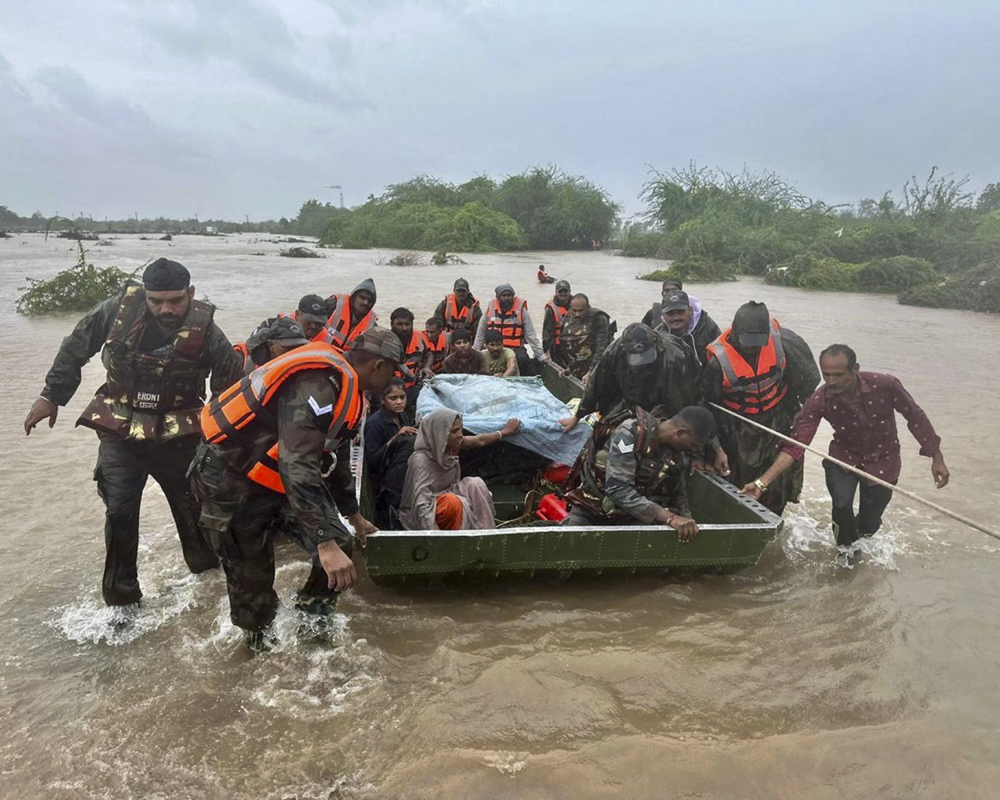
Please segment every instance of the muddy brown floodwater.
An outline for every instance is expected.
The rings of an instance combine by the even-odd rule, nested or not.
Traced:
[[[734,798],[1000,798],[1000,555],[994,541],[899,497],[855,570],[837,569],[821,467],[810,457],[803,500],[757,566],[734,575],[685,580],[579,581],[402,592],[362,584],[342,599],[335,647],[299,644],[288,611],[277,620],[286,641],[275,654],[250,661],[229,621],[222,574],[192,577],[185,570],[163,497],[151,482],[143,508],[139,569],[145,597],[141,621],[132,635],[108,641],[100,593],[103,509],[92,482],[97,437],[72,423],[102,378],[99,363],[88,365],[81,388],[52,431],[45,427],[26,439],[20,426],[59,344],[79,315],[26,320],[12,310],[23,276],[50,276],[75,262],[73,243],[27,235],[0,242],[0,332],[3,466],[0,553],[0,792],[3,798]],[[1000,320],[984,315],[898,306],[891,297],[804,292],[747,282],[689,287],[723,327],[741,302],[755,297],[818,350],[837,340],[854,345],[864,368],[898,374],[940,431],[953,483],[933,490],[929,466],[902,424],[903,484],[971,517],[992,523],[1000,514],[997,346]],[[623,323],[638,318],[658,294],[658,285],[633,279],[652,263],[592,253],[472,255],[467,267],[376,267],[377,252],[326,251],[323,261],[278,258],[279,245],[243,238],[177,237],[170,245],[127,237],[89,251],[94,263],[133,267],[163,253],[188,265],[199,290],[219,306],[217,320],[232,339],[242,338],[260,318],[292,308],[301,294],[350,290],[364,276],[376,278],[381,315],[405,304],[423,320],[460,274],[484,300],[500,281],[511,281],[528,302],[538,324],[548,291],[533,281],[539,262]],[[278,589],[287,602],[307,566],[293,546],[279,549]]]

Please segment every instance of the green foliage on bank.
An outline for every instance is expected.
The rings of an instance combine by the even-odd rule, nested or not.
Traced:
[[[424,176],[388,187],[382,195],[370,197],[363,205],[350,209],[338,209],[329,217],[321,239],[323,245],[350,248],[386,247],[396,249],[473,252],[532,249],[582,249],[606,238],[616,229],[618,208],[603,190],[580,177],[570,176],[553,167],[535,169],[497,181],[485,175],[457,185]],[[311,220],[316,208],[312,200],[302,207]]]
[[[98,268],[88,262],[82,244],[78,244],[78,260],[74,266],[60,273],[50,280],[40,280],[28,277],[28,287],[19,287],[20,295],[16,301],[16,312],[31,316],[88,310],[107,299],[121,292],[131,275],[116,267]]]
[[[897,195],[887,191],[880,199],[866,199],[853,206],[832,206],[810,199],[774,173],[745,171],[737,174],[693,166],[666,174],[654,173],[641,194],[648,207],[644,222],[626,226],[617,241],[622,254],[672,260],[676,263],[712,264],[714,269],[764,276],[769,283],[833,291],[907,292],[911,298],[943,298],[947,292],[930,290],[938,285],[963,286],[976,295],[957,307],[974,308],[992,307],[992,300],[981,296],[989,284],[967,283],[960,277],[979,269],[1000,247],[1000,183],[989,184],[977,198],[966,189],[967,180],[941,175],[935,167],[924,179],[911,178]],[[949,294],[948,302],[963,302]]]

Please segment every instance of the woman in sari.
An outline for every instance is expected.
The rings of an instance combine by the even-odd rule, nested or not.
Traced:
[[[400,512],[404,528],[412,530],[430,530],[491,529],[495,527],[494,508],[491,495],[484,481],[477,477],[461,478],[458,451],[493,444],[516,433],[521,424],[517,419],[510,419],[500,431],[474,436],[463,436],[462,417],[457,412],[447,409],[439,409],[426,416],[421,422],[407,472]]]

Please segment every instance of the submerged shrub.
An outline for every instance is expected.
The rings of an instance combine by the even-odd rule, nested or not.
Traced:
[[[944,308],[994,313],[1000,313],[1000,254],[995,253],[977,267],[956,276],[950,276],[938,282],[911,288],[899,295],[899,302],[903,304],[927,307]]]
[[[689,256],[677,260],[671,266],[671,275],[680,278],[686,282],[714,282],[733,281],[737,280],[737,271],[734,265],[721,263],[708,258],[696,256]]]
[[[938,279],[938,274],[931,263],[923,259],[906,256],[896,256],[887,258],[876,259],[863,265],[858,275],[858,286],[862,291],[899,293],[913,287],[930,283]]]
[[[78,243],[78,260],[75,266],[60,273],[50,280],[27,279],[29,286],[18,288],[22,293],[16,300],[16,312],[28,315],[39,315],[88,310],[107,299],[121,292],[131,275],[116,267],[98,268],[86,261],[86,255],[82,245]]]
[[[772,269],[765,277],[765,283],[828,291],[858,291],[858,275],[862,265],[842,262],[830,257],[822,257],[811,254],[803,254],[794,257]]]

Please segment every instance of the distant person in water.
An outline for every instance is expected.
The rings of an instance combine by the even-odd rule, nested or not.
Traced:
[[[833,344],[820,354],[820,369],[825,383],[809,397],[793,421],[790,437],[803,444],[811,444],[822,419],[827,419],[835,432],[829,448],[830,455],[890,484],[897,483],[901,467],[901,455],[894,412],[898,412],[907,420],[908,428],[920,445],[920,455],[931,458],[931,473],[937,487],[942,488],[948,484],[950,476],[940,448],[941,441],[926,414],[894,375],[861,371],[854,350],[844,344]],[[827,486],[833,502],[832,515],[837,544],[844,547],[852,545],[859,538],[873,535],[880,528],[882,515],[892,496],[891,490],[869,482],[830,462],[824,462]],[[760,478],[743,486],[743,492],[758,499],[786,470],[802,461],[805,450],[790,443],[783,443],[776,459]],[[854,513],[854,499],[860,488],[859,513]]]
[[[539,265],[536,275],[538,282],[542,284],[551,284],[555,282],[555,278],[547,274],[546,269],[544,265]]]

